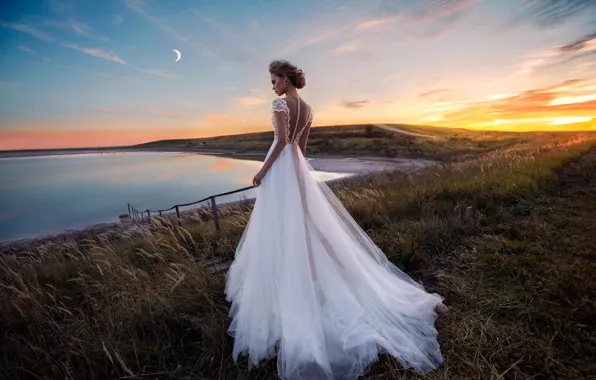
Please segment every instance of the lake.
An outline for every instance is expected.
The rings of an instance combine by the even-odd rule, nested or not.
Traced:
[[[187,153],[157,152],[115,152],[111,153],[87,153],[22,157],[0,156],[0,241],[19,239],[60,232],[69,229],[80,229],[94,224],[118,221],[118,215],[128,212],[128,202],[140,210],[169,208],[176,204],[189,203],[215,194],[233,190],[251,185],[252,177],[261,167],[261,162]],[[254,197],[254,189],[218,199],[218,203]],[[318,180],[329,180],[346,176],[338,173],[314,172]]]

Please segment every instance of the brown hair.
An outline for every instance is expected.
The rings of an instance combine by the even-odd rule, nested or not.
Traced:
[[[297,68],[296,66],[289,62],[284,60],[277,60],[270,63],[269,68],[269,73],[277,75],[287,77],[291,82],[297,89],[302,89],[306,84],[306,80],[305,75],[302,70]]]

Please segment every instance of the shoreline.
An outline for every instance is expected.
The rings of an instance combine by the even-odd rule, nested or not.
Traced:
[[[399,171],[408,172],[421,170],[438,164],[439,162],[425,159],[405,158],[329,156],[317,155],[307,157],[308,162],[314,171],[343,174],[340,178],[330,179],[324,182],[329,184],[352,179],[370,174],[391,171]],[[107,232],[135,232],[140,230],[140,224],[130,221],[126,222],[118,220],[118,216],[114,216],[114,221],[90,225],[75,229],[66,229],[59,232],[14,239],[0,241],[0,253],[7,253],[14,249],[18,249],[33,245],[54,244],[82,238],[86,235]],[[52,154],[22,155],[11,155],[11,158],[22,157],[34,157],[102,153],[155,152],[190,153],[218,156],[234,159],[245,159],[263,162],[264,152],[240,152],[191,149],[181,148],[131,148],[103,150],[57,151]],[[230,206],[238,201],[220,203],[220,206]],[[188,214],[193,210],[185,210],[180,214]],[[255,198],[246,199],[250,201]]]
[[[409,167],[417,170],[438,164],[438,161],[421,158],[364,157],[355,157],[344,155],[307,155],[306,159],[313,168],[317,171],[345,174],[361,174],[365,172],[375,172],[402,169]],[[0,158],[25,158],[88,154],[139,153],[143,152],[148,153],[191,153],[210,156],[216,156],[233,159],[247,160],[263,162],[266,155],[265,151],[243,151],[207,149],[180,147],[157,147],[147,148],[131,147],[96,149],[62,150],[39,152],[0,152]]]

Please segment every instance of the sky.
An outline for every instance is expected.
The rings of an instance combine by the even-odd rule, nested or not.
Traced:
[[[0,15],[0,150],[116,146],[166,139],[204,137],[271,130],[271,103],[275,97],[267,68],[272,59],[288,59],[300,67],[306,73],[307,85],[300,95],[313,106],[314,126],[366,123],[400,123],[498,130],[596,130],[596,0],[185,0],[10,0]],[[177,63],[175,48],[183,55]]]

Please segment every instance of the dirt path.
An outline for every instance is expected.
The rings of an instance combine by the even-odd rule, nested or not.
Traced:
[[[375,124],[374,126],[391,132],[395,132],[403,134],[412,136],[423,137],[436,140],[439,139],[437,136],[427,135],[408,131],[398,128],[398,127],[385,124]]]

